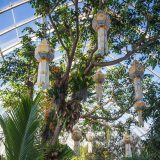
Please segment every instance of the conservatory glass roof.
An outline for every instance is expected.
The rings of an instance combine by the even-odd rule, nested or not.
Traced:
[[[1,0],[0,5],[0,47],[3,54],[5,54],[12,50],[20,44],[20,38],[23,34],[22,32],[25,27],[29,27],[29,26],[35,29],[36,29],[35,21],[41,22],[41,18],[34,15],[35,11],[34,10],[28,2],[30,1],[28,0]]]

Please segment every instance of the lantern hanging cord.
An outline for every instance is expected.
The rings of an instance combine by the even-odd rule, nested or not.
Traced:
[[[99,9],[102,10],[105,2],[107,1],[105,0],[99,0]]]
[[[46,25],[45,28],[45,32],[48,30],[49,30],[49,33],[45,35],[46,36],[42,38],[42,40],[47,39],[48,39],[48,43],[49,42],[50,34],[50,30],[51,29],[47,29],[47,16],[49,15],[44,15],[42,18],[42,23]]]

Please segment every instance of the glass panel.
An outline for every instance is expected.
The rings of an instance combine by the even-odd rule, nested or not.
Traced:
[[[23,0],[9,0],[10,4],[11,3],[21,2]]]
[[[18,2],[21,2],[21,0],[0,0],[0,9],[4,8],[10,5],[11,4]]]
[[[2,49],[7,47],[13,43],[17,41],[16,36],[16,31],[14,30],[10,32],[9,32],[4,35],[0,36],[0,48],[2,48]]]
[[[0,0],[0,9],[4,8],[5,6],[9,5],[9,0]]]
[[[24,4],[16,8],[14,8],[15,19],[16,23],[18,23],[24,20],[30,18],[28,17],[33,17],[35,12],[34,13],[34,9],[30,7],[32,6],[28,3],[27,3],[25,4]]]
[[[38,29],[36,25],[35,24],[36,21],[33,21],[29,23],[22,26],[18,28],[18,34],[19,36],[23,36],[25,33],[26,32],[22,33],[22,32],[26,27],[30,27],[34,30],[36,31]]]
[[[8,11],[1,14],[0,15],[0,31],[11,25],[13,25],[13,21],[12,14],[11,10]]]

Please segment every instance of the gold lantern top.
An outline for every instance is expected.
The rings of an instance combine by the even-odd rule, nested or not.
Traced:
[[[96,31],[100,28],[101,28],[101,27],[106,29],[107,31],[109,29],[110,25],[110,20],[109,15],[108,15],[103,11],[101,10],[100,9],[94,18],[92,24],[93,29]]]
[[[44,40],[37,46],[36,51],[38,52],[45,53],[49,53],[50,51],[50,46],[48,40]]]
[[[144,65],[143,65],[136,60],[135,60],[132,65],[129,69],[129,74],[131,79],[133,79],[137,77],[142,78],[144,73],[145,67],[144,69]]]
[[[95,136],[95,134],[93,132],[89,131],[88,133],[87,131],[86,138],[88,142],[92,142],[94,140]]]
[[[146,105],[144,101],[140,100],[139,100],[135,102],[134,107],[136,111],[142,111],[145,107]]]
[[[102,84],[104,82],[105,78],[105,77],[101,70],[98,70],[94,76],[94,79],[95,83]]]
[[[131,142],[131,136],[126,132],[123,136],[124,143],[126,144],[130,144]]]
[[[35,58],[39,61],[45,60],[49,61],[49,62],[53,60],[54,56],[54,51],[53,47],[49,44],[48,40],[44,39],[46,40],[44,40],[36,47],[35,52]]]
[[[75,141],[80,141],[82,137],[82,134],[78,127],[74,127],[76,128],[73,128],[72,133],[72,139]]]

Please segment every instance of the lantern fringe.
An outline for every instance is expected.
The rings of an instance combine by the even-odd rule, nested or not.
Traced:
[[[125,157],[132,157],[131,145],[129,144],[125,144]]]
[[[80,156],[80,142],[78,141],[74,141],[74,152],[76,156]]]
[[[142,88],[141,79],[139,78],[135,78],[134,81],[135,95],[135,100],[138,100],[143,98],[143,93]]]
[[[139,126],[141,127],[145,126],[144,125],[142,114],[142,111],[138,111],[138,118]]]
[[[106,130],[106,137],[108,146],[110,144],[111,134],[111,130],[109,129]]]
[[[102,99],[103,95],[103,88],[102,84],[98,83],[95,85],[96,95],[98,101],[99,103]]]
[[[42,86],[42,89],[47,89],[49,86],[49,65],[47,61],[46,60],[42,60],[44,61],[39,62],[38,73],[37,84],[38,86]]]
[[[93,147],[92,142],[88,142],[88,153],[92,153],[92,149]]]
[[[108,53],[108,43],[107,36],[107,32],[105,28],[100,27],[98,30],[98,50],[99,54],[103,56],[105,53]]]

